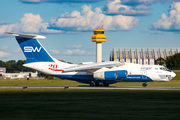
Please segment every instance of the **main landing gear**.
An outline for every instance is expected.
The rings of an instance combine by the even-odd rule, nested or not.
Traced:
[[[96,83],[92,81],[91,80],[90,86],[94,86],[93,87],[97,86],[104,87],[108,87],[109,85],[110,84],[105,84],[102,82]]]
[[[95,86],[96,85],[95,82],[91,81],[90,86]]]
[[[146,81],[145,83],[142,84],[143,87],[146,87],[147,85]]]

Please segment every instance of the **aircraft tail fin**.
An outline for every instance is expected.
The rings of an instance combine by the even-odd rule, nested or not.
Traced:
[[[46,37],[38,35],[21,34],[12,33],[6,32],[7,34],[11,34],[15,36],[17,41],[23,52],[27,60],[26,59],[26,63],[37,62],[54,62],[54,59],[53,58],[46,50],[37,39],[45,39]]]

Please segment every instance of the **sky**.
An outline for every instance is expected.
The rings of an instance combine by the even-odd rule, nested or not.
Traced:
[[[46,36],[45,40],[39,40],[46,49],[54,58],[68,62],[74,63],[89,62],[89,61],[96,62],[96,43],[92,42],[93,30],[99,26],[103,26],[107,40],[102,43],[102,61],[109,61],[110,51],[114,48],[139,48],[137,49],[146,48],[180,48],[180,0],[0,0],[0,60],[4,61],[13,60],[25,60],[25,57],[14,37],[4,33],[7,32],[30,34],[36,34]]]

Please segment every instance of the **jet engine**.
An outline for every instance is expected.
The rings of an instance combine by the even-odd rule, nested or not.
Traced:
[[[113,70],[111,71],[100,71],[94,72],[93,76],[95,79],[104,80],[114,80],[123,78],[127,78],[128,74],[126,70],[114,70],[116,71]]]

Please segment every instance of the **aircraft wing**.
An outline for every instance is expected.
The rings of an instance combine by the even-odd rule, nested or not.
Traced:
[[[67,72],[82,71],[86,71],[95,70],[99,69],[103,67],[110,68],[119,66],[123,66],[125,64],[120,62],[114,61],[110,61],[108,62],[95,63],[91,64],[79,65],[71,67],[65,68],[64,67],[63,72]]]

